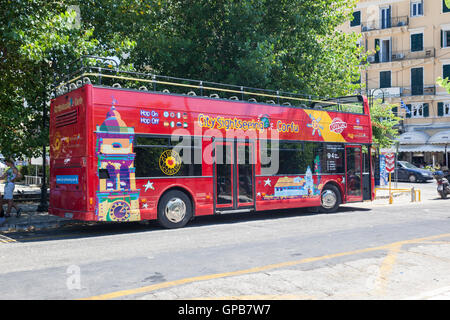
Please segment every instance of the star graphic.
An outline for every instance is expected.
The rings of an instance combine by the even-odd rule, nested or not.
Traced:
[[[155,190],[153,186],[153,182],[151,182],[148,180],[147,184],[144,185],[145,189],[146,192],[150,187],[151,190]]]
[[[146,203],[145,202],[142,206],[142,208],[148,208],[148,204]]]
[[[268,186],[267,185],[271,186],[271,181],[269,177],[267,180],[264,180],[264,186]]]

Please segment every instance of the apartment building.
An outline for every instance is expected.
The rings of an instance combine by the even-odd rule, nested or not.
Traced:
[[[340,27],[343,31],[360,33],[360,44],[371,53],[366,64],[361,65],[361,83],[363,93],[376,98],[384,98],[385,102],[398,105],[397,112],[403,119],[400,126],[401,134],[398,139],[399,158],[417,164],[432,164],[449,165],[450,137],[450,94],[436,84],[437,77],[450,78],[450,7],[446,6],[445,0],[361,0],[353,13],[353,20]]]

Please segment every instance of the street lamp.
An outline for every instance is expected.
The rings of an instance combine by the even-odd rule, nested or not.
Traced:
[[[374,93],[378,90],[380,90],[382,94],[382,103],[385,103],[385,95],[384,90],[381,89],[383,88],[378,88],[374,89],[370,92],[369,97],[369,104],[371,109],[373,107]]]
[[[46,172],[46,144],[47,143],[43,142],[42,149],[42,155],[43,163],[42,170],[43,168],[42,177],[41,194],[40,203],[37,209],[38,212],[44,212],[48,211],[47,195]],[[46,100],[47,96],[45,91],[44,89],[43,95],[43,99],[42,104],[43,102],[42,132],[45,132],[46,126],[46,119],[47,115]],[[41,71],[41,78],[44,82],[44,78],[42,68]]]

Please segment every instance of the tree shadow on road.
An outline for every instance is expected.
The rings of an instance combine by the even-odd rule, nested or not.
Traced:
[[[150,232],[177,232],[178,229],[169,230],[160,226],[157,221],[135,222],[76,222],[75,220],[73,224],[52,229],[33,231],[8,233],[6,236],[16,242],[37,242],[70,239],[77,239],[108,236],[114,235]],[[193,228],[206,226],[236,224],[254,221],[260,221],[267,220],[270,224],[270,220],[287,219],[294,217],[302,217],[328,215],[337,215],[352,212],[357,213],[370,211],[370,208],[365,208],[342,206],[336,213],[321,213],[311,208],[305,208],[283,209],[254,212],[240,213],[220,214],[196,217],[188,224],[183,228]]]

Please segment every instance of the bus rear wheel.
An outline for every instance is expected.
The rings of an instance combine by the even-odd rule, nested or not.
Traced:
[[[341,202],[341,196],[339,191],[337,187],[332,185],[328,185],[323,188],[323,189],[321,193],[321,206],[319,207],[319,211],[325,213],[332,213],[337,211]]]
[[[161,226],[171,229],[184,227],[189,221],[192,217],[193,212],[192,208],[192,204],[188,196],[184,192],[177,190],[171,190],[162,196],[159,202],[158,207],[158,221]]]

